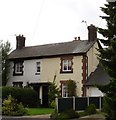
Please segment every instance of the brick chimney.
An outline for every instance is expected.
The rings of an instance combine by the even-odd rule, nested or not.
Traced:
[[[24,47],[25,47],[25,40],[26,38],[22,35],[18,35],[20,36],[16,36],[16,49],[20,49]]]
[[[97,40],[97,29],[92,23],[89,27],[88,25],[88,39],[89,41],[93,41]]]

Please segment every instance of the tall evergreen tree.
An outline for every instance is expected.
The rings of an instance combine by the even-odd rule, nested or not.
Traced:
[[[0,51],[1,49],[0,54],[2,55],[0,55],[2,59],[1,58],[1,63],[0,63],[2,67],[1,68],[3,69],[0,70],[0,74],[2,77],[1,76],[2,80],[2,86],[5,86],[8,80],[9,67],[8,56],[9,53],[11,49],[10,47],[10,43],[8,41],[5,43],[1,43],[0,46]]]
[[[111,2],[107,4],[105,4],[105,7],[101,7],[101,10],[107,15],[105,16],[101,16],[102,18],[106,20],[107,24],[107,29],[105,29],[99,28],[99,33],[100,33],[108,40],[102,40],[100,41],[104,43],[104,45],[107,45],[107,48],[101,49],[99,49],[100,54],[98,55],[99,57],[100,62],[109,75],[111,79],[110,78],[110,83],[106,85],[98,87],[105,93],[105,111],[107,114],[106,119],[109,120],[116,120],[116,2]]]
[[[104,36],[102,37],[108,38],[106,40],[102,39],[100,39],[102,43],[105,43],[103,44],[109,46],[110,44],[111,39],[116,36],[116,2],[110,2],[107,4],[105,4],[105,7],[101,7],[101,11],[105,13],[107,15],[103,16],[99,16],[103,19],[106,20],[107,26],[107,28],[106,29],[100,28],[98,28],[98,32]]]

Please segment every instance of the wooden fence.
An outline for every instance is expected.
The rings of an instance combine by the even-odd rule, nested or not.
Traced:
[[[58,113],[59,112],[61,112],[68,109],[72,109],[77,111],[84,110],[85,110],[85,108],[91,104],[94,104],[96,107],[96,109],[101,109],[103,104],[103,97],[70,97],[68,98],[56,98],[56,104]]]

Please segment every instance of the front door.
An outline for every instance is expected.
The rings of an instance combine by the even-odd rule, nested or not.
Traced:
[[[48,107],[49,106],[48,95],[49,90],[47,89],[49,89],[48,86],[48,85],[44,86],[43,85],[42,96],[42,106],[44,107]]]

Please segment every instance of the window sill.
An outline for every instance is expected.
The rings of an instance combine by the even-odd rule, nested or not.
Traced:
[[[60,71],[61,74],[69,73],[73,73],[73,71]]]
[[[23,73],[14,73],[13,76],[23,76]]]
[[[23,73],[23,71],[18,73],[14,71],[13,72],[13,76],[23,76],[24,71]]]
[[[35,73],[35,75],[40,75],[40,73]]]

